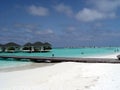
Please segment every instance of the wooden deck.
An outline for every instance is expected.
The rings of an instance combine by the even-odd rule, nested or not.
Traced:
[[[94,63],[120,63],[120,60],[116,59],[102,58],[73,58],[59,57],[46,57],[32,56],[6,56],[2,55],[1,57],[0,55],[0,58],[6,59],[11,58],[18,60],[25,59],[27,59],[34,62],[79,62]]]

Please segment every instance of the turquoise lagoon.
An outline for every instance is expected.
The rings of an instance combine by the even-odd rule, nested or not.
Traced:
[[[17,53],[0,53],[0,55],[9,55],[24,56],[35,56],[48,57],[52,57],[52,55],[53,53],[55,57],[86,57],[97,56],[95,55],[99,56],[113,54],[117,52],[118,54],[120,50],[120,47],[104,47],[102,48],[61,48],[53,49],[49,52],[41,53],[25,53],[21,52]],[[17,66],[25,65],[30,63],[31,62],[23,61],[17,61],[10,59],[5,59],[7,60],[0,59],[0,68],[12,67]]]

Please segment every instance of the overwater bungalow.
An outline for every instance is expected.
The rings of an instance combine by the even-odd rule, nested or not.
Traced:
[[[44,50],[43,47],[44,47],[42,42],[36,42],[33,44],[34,48],[34,52],[40,52]]]
[[[3,46],[4,45],[0,44],[0,52],[4,51],[3,50]]]
[[[47,42],[43,44],[44,50],[44,52],[50,51],[52,49],[52,45],[49,43]]]
[[[5,50],[3,51],[6,52],[12,52],[10,53],[14,52],[18,52],[20,48],[20,45],[13,42],[10,42],[8,43],[3,46]]]
[[[25,46],[22,47],[22,51],[25,52],[34,52],[34,48],[32,43],[29,42],[23,45]]]
[[[47,42],[46,43],[38,42],[33,43],[33,44],[29,42],[25,44],[22,46],[20,46],[20,45],[13,42],[8,42],[10,43],[4,44],[5,45],[0,44],[0,52],[12,52],[10,53],[14,52],[18,52],[22,51],[23,52],[47,52],[51,50],[52,48],[51,44]]]

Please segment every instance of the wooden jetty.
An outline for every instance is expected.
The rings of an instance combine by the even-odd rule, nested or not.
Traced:
[[[11,58],[18,60],[25,59],[27,59],[34,62],[39,62],[37,63],[42,62],[78,62],[93,63],[120,63],[120,60],[116,59],[104,58],[70,58],[66,57],[68,58],[64,57],[47,57],[33,56],[13,56],[1,55],[0,58],[6,59]]]

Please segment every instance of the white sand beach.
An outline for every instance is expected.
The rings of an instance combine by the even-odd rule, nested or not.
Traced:
[[[120,90],[120,72],[119,74],[120,68],[120,64],[115,64],[97,63],[85,63],[67,62],[63,62],[65,63],[60,63],[49,66],[37,68],[30,69],[17,71],[9,72],[0,72],[0,90]],[[116,56],[112,57],[111,55],[111,58],[116,58],[114,57]],[[110,58],[110,56],[108,57]]]
[[[120,53],[113,53],[115,54],[104,55],[100,56],[102,55],[90,56],[87,57],[89,58],[108,58],[117,59],[117,56],[120,55]]]

